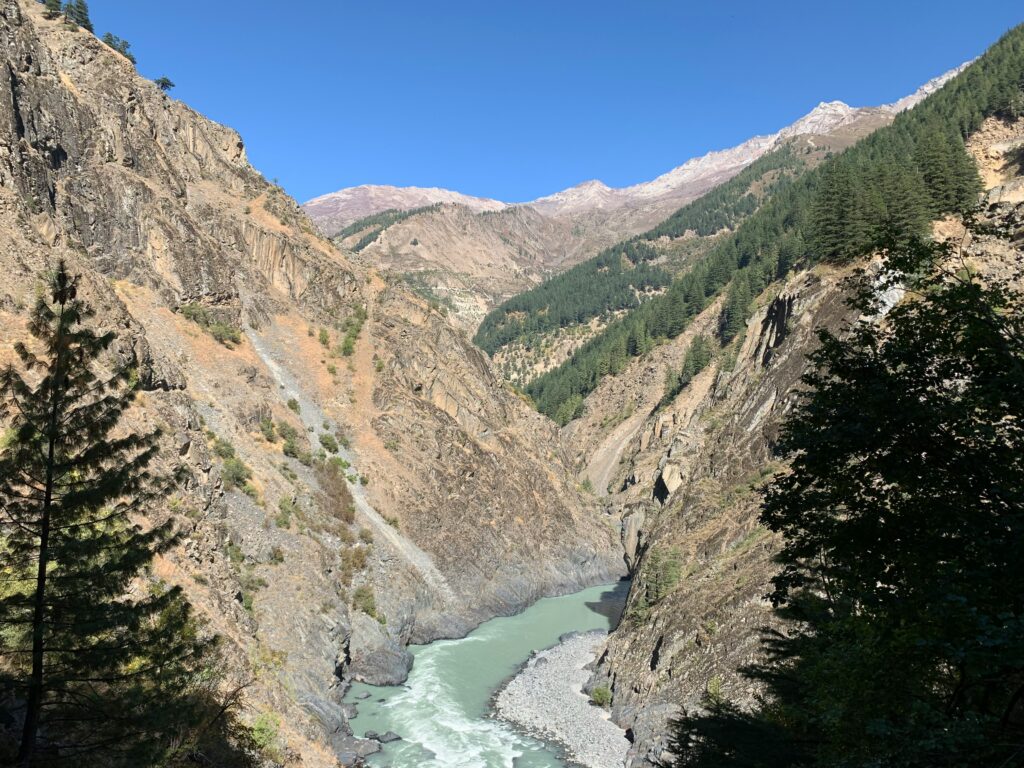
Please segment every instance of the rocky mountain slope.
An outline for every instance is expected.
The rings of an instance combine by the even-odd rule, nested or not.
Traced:
[[[614,689],[613,717],[630,731],[633,743],[627,763],[632,768],[657,765],[670,758],[666,740],[671,718],[699,707],[704,693],[711,690],[742,706],[752,703],[757,690],[735,671],[758,657],[760,630],[776,621],[764,597],[775,568],[771,558],[779,543],[757,524],[760,499],[756,489],[781,466],[772,452],[780,425],[794,397],[818,328],[836,329],[853,318],[844,302],[844,281],[860,263],[841,268],[820,265],[792,276],[759,297],[740,337],[667,404],[661,401],[666,371],[677,370],[694,335],[713,331],[722,306],[711,304],[685,333],[631,363],[623,373],[606,378],[587,399],[584,415],[563,429],[563,438],[582,475],[623,515],[623,542],[635,576],[625,620],[609,639],[591,683]],[[1020,279],[1024,262],[1024,180],[1021,163],[1024,146],[1024,120],[1009,122],[990,117],[967,143],[986,185],[985,219],[1013,236],[1010,243],[990,237],[964,240],[964,228],[951,218],[935,224],[935,235],[964,243],[967,262],[974,268]],[[666,593],[658,592],[670,571],[679,579]]]
[[[595,179],[526,203],[514,204],[464,196],[447,190],[369,186],[349,188],[311,200],[303,207],[324,233],[332,235],[361,218],[389,209],[409,210],[442,202],[440,209],[423,211],[387,228],[359,254],[360,260],[397,274],[415,276],[413,281],[452,309],[455,320],[472,331],[485,313],[502,301],[583,260],[622,239],[650,229],[685,204],[728,180],[766,153],[799,136],[828,136],[834,144],[847,145],[891,121],[895,114],[914,105],[963,68],[959,67],[925,84],[920,90],[889,106],[854,108],[839,101],[823,102],[799,120],[773,134],[754,137],[740,145],[694,158],[653,180],[622,188],[612,188]],[[369,226],[343,241],[350,247],[372,231]]]
[[[130,62],[85,31],[43,17],[42,6],[30,0],[5,0],[0,6],[0,267],[0,328],[3,356],[26,334],[25,320],[42,275],[62,257],[82,276],[85,296],[98,310],[98,324],[118,332],[117,358],[137,367],[141,392],[134,422],[163,428],[161,468],[182,465],[184,477],[165,505],[147,512],[153,521],[172,517],[184,533],[182,545],[158,561],[155,576],[181,586],[211,629],[226,637],[232,676],[251,681],[243,717],[250,722],[265,711],[281,715],[277,746],[290,760],[309,766],[350,765],[371,746],[349,737],[341,695],[348,680],[398,681],[408,667],[404,644],[460,634],[490,616],[517,610],[537,597],[616,577],[622,570],[616,521],[579,495],[558,449],[555,428],[504,388],[483,356],[429,304],[400,285],[389,285],[322,238],[296,204],[251,168],[238,134],[207,120],[136,74]]]
[[[499,201],[471,196],[441,188],[399,187],[384,185],[361,185],[322,195],[303,204],[305,211],[317,224],[324,233],[333,234],[359,219],[387,210],[407,210],[429,206],[439,203],[456,204],[476,212],[501,210],[508,205]]]

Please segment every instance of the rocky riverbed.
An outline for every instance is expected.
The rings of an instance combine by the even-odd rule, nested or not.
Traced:
[[[494,705],[497,716],[541,738],[561,744],[572,761],[587,768],[622,768],[629,745],[624,731],[611,721],[606,711],[590,703],[589,697],[581,690],[589,678],[588,666],[594,661],[606,633],[602,631],[566,635],[556,647],[534,653],[524,667],[495,697]]]

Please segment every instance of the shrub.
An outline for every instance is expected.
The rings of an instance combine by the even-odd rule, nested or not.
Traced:
[[[353,497],[345,482],[345,477],[341,468],[332,462],[321,462],[316,467],[316,476],[321,489],[319,500],[321,508],[324,512],[345,523],[353,523],[355,509]]]
[[[359,540],[367,544],[371,544],[373,542],[374,538],[372,530],[366,527],[361,527],[359,533]]]
[[[231,443],[219,437],[214,437],[212,449],[216,456],[222,459],[229,459],[235,457],[235,449]]]
[[[287,407],[297,414],[301,413],[301,407],[298,401],[294,398],[290,398],[287,402]]]
[[[241,330],[220,322],[216,322],[207,327],[207,331],[212,335],[215,340],[228,347],[241,343]]]
[[[328,330],[322,327],[319,330],[319,341],[321,345],[325,347],[329,347],[330,343],[330,338]]]
[[[372,617],[376,618],[377,612],[375,601],[375,595],[372,587],[368,585],[361,585],[354,590],[353,595],[353,607]]]
[[[242,338],[240,329],[215,318],[206,307],[196,303],[188,303],[180,306],[179,311],[182,316],[198,325],[220,343],[229,348],[241,343]]]
[[[265,440],[272,443],[276,442],[277,436],[273,421],[268,418],[260,419],[259,428],[261,433]]]
[[[285,496],[280,498],[278,504],[278,513],[274,519],[275,525],[279,528],[287,530],[290,526],[292,515],[298,512],[295,502],[289,497]]]
[[[280,722],[278,716],[271,713],[262,713],[256,719],[250,729],[252,741],[262,755],[278,764],[284,762],[284,756],[279,737]]]
[[[319,436],[319,441],[325,450],[331,453],[337,453],[339,449],[338,443],[335,437],[328,433],[321,433]]]
[[[226,489],[233,489],[243,487],[252,476],[250,468],[241,460],[233,456],[226,459],[223,464],[222,478]]]
[[[236,544],[229,542],[226,546],[226,552],[231,563],[236,566],[241,564],[244,559],[244,555],[240,547]]]
[[[590,693],[590,699],[592,703],[603,708],[607,708],[611,704],[612,698],[612,691],[606,686],[602,685],[592,689]]]

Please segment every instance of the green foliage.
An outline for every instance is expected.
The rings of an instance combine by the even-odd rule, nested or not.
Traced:
[[[86,0],[68,0],[64,5],[64,13],[68,21],[91,32],[94,31],[89,12]]]
[[[275,713],[263,712],[255,719],[251,727],[251,735],[253,744],[263,756],[277,763],[284,762],[284,751],[281,744],[280,731],[280,719]]]
[[[365,306],[359,305],[354,311],[345,321],[342,328],[344,336],[343,340],[340,346],[340,351],[342,355],[348,357],[353,355],[355,350],[355,345],[367,317],[367,312]]]
[[[668,273],[649,263],[657,257],[657,251],[649,244],[636,237],[606,250],[596,257],[553,277],[534,289],[518,295],[500,305],[484,318],[474,337],[474,343],[492,355],[506,344],[552,330],[585,322],[615,311],[637,307],[641,303],[638,294],[667,285],[670,279]]]
[[[710,363],[714,355],[714,349],[711,340],[703,335],[698,335],[691,343],[684,357],[683,363],[679,371],[669,371],[666,380],[665,393],[661,401],[664,405],[669,403],[689,384],[692,379]]]
[[[107,31],[102,38],[102,42],[125,57],[133,64],[137,63],[135,57],[130,51],[131,46],[129,42]]]
[[[530,382],[525,389],[541,411],[562,424],[581,412],[580,399],[589,394],[604,376],[622,370],[629,358],[644,355],[660,340],[677,336],[713,297],[732,284],[723,320],[722,337],[726,341],[739,330],[747,301],[796,266],[812,264],[823,260],[842,261],[867,253],[881,238],[901,242],[922,234],[930,218],[973,204],[980,186],[977,170],[964,149],[964,137],[979,127],[984,118],[1012,108],[1024,82],[1024,27],[1012,30],[970,67],[912,110],[899,114],[891,125],[880,129],[841,154],[775,189],[729,236],[721,239],[663,292],[609,325],[579,349],[566,362]],[[492,324],[475,341],[489,351],[501,345],[491,337],[502,324]],[[529,293],[510,301],[530,302]],[[557,306],[546,310],[558,314]]]
[[[319,441],[324,450],[330,453],[337,453],[339,449],[338,443],[335,437],[328,433],[321,433],[319,436]]]
[[[196,303],[186,303],[179,308],[179,312],[187,319],[197,324],[212,336],[217,341],[230,349],[234,346],[241,343],[241,330],[236,327],[215,318],[208,308]]]
[[[353,246],[352,251],[358,252],[377,240],[386,228],[418,214],[439,209],[441,204],[428,206],[407,210],[389,209],[363,218],[347,226],[335,235],[334,239],[339,242],[366,229],[371,229]]]
[[[790,146],[786,145],[763,156],[744,169],[736,176],[680,209],[644,236],[653,239],[664,236],[678,238],[691,231],[700,236],[711,236],[723,230],[732,229],[755,212],[761,201],[772,196],[783,187],[791,183],[805,168],[805,162],[795,154]],[[761,189],[755,190],[755,185],[759,185]]]
[[[315,474],[321,490],[319,497],[320,505],[324,512],[347,524],[353,523],[355,511],[355,503],[347,484],[343,469],[336,463],[328,461],[318,463],[315,467]]]
[[[866,317],[876,316],[880,292],[901,284],[914,296],[893,308],[882,323],[858,320],[841,337],[822,331],[803,396],[784,424],[781,446],[791,462],[791,473],[777,476],[766,492],[761,523],[784,538],[771,599],[781,617],[791,621],[787,632],[765,638],[766,661],[744,671],[768,689],[761,707],[746,715],[723,700],[677,724],[676,751],[679,766],[928,766],[1011,765],[1024,753],[1024,644],[1024,562],[1019,553],[1024,514],[1024,294],[991,275],[982,280],[964,271],[962,258],[947,245],[893,242],[877,285],[867,278],[851,304]]]
[[[175,87],[175,83],[165,76],[162,76],[153,81],[154,83],[162,92],[167,93]],[[249,209],[244,212],[249,213]]]
[[[326,348],[330,346],[330,336],[328,331],[326,328],[320,327],[319,332],[318,339],[320,344]]]
[[[61,15],[62,11],[62,5],[61,0],[45,0],[44,6],[45,6],[44,16],[49,19],[54,19]]]
[[[247,482],[252,476],[251,469],[240,459],[236,457],[231,457],[224,460],[222,472],[222,478],[226,489],[244,488]]]
[[[658,546],[645,553],[642,561],[638,586],[631,598],[626,618],[635,623],[640,623],[647,619],[650,608],[658,603],[674,588],[681,576],[682,556],[677,548],[667,548]]]
[[[214,649],[212,640],[203,640],[180,590],[150,582],[150,590],[129,588],[144,581],[153,556],[175,544],[174,518],[144,530],[132,520],[167,497],[166,481],[149,472],[157,451],[158,433],[136,434],[125,429],[121,418],[132,404],[131,368],[115,365],[113,331],[99,334],[88,327],[95,313],[77,297],[78,283],[61,261],[48,291],[39,295],[29,327],[35,343],[13,345],[20,366],[8,365],[0,375],[0,420],[11,430],[0,455],[0,561],[3,565],[0,605],[0,685],[4,701],[18,702],[23,721],[18,764],[42,765],[57,753],[70,765],[150,765],[176,751],[173,745],[191,739],[203,711],[197,697],[210,692],[199,680]],[[114,373],[100,376],[114,362]],[[27,381],[20,370],[33,371]]]
[[[301,411],[301,407],[300,404],[296,398],[290,398],[287,402],[287,407],[298,415]]]
[[[278,504],[278,513],[274,519],[275,525],[282,530],[286,530],[290,528],[291,520],[292,516],[298,512],[298,508],[292,498],[286,496],[280,498]]]
[[[309,444],[296,428],[287,422],[279,421],[277,425],[277,430],[283,440],[282,451],[285,456],[296,458],[305,465],[309,466],[312,462],[312,456],[309,449]],[[296,407],[298,407],[297,401],[295,401]]]
[[[609,707],[612,701],[612,693],[609,687],[604,685],[600,685],[592,689],[590,693],[590,699],[592,703],[603,708]]]
[[[277,441],[277,436],[273,421],[269,418],[260,419],[259,428],[262,435],[267,442],[273,443]]]
[[[368,585],[361,585],[353,591],[352,600],[353,607],[372,617],[376,618],[377,614],[377,610],[374,591],[372,587]]]
[[[245,489],[248,481],[252,478],[251,470],[236,454],[235,448],[230,442],[215,436],[213,440],[212,449],[213,453],[223,461],[222,472],[222,478],[225,489],[230,490],[238,488]]]

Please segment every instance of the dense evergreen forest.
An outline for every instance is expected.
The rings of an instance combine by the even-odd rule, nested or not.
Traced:
[[[389,209],[364,217],[350,224],[335,235],[334,239],[338,242],[369,228],[369,231],[352,246],[351,250],[358,252],[362,250],[377,239],[386,228],[418,214],[425,212],[439,210],[441,203],[407,210]]]
[[[585,322],[606,313],[639,306],[642,293],[667,286],[671,278],[667,272],[649,263],[657,257],[657,250],[637,237],[609,248],[597,256],[550,279],[536,288],[513,297],[485,317],[475,336],[475,343],[490,354],[512,341],[535,334]]]
[[[606,374],[621,371],[631,357],[644,354],[660,341],[677,336],[710,301],[728,287],[720,335],[727,344],[742,326],[751,299],[793,268],[823,261],[844,261],[867,251],[882,239],[899,242],[925,233],[928,222],[943,213],[973,206],[981,184],[975,166],[966,152],[963,140],[989,115],[1017,116],[1022,111],[1020,91],[1024,82],[1024,26],[1011,31],[965,71],[911,111],[900,114],[894,122],[780,189],[729,236],[718,243],[664,292],[613,323],[577,351],[567,362],[532,381],[526,389],[540,410],[562,424],[578,416],[584,398]]]
[[[733,227],[756,210],[761,201],[792,181],[805,166],[805,161],[786,145],[758,159],[731,180],[682,208],[657,227],[648,232],[620,243],[567,271],[554,276],[540,286],[513,297],[494,309],[484,318],[473,340],[491,355],[510,342],[529,339],[539,333],[585,322],[608,313],[638,306],[646,290],[663,288],[671,282],[671,276],[664,270],[650,264],[659,254],[648,242],[663,236],[678,237],[691,230],[704,237]]]

